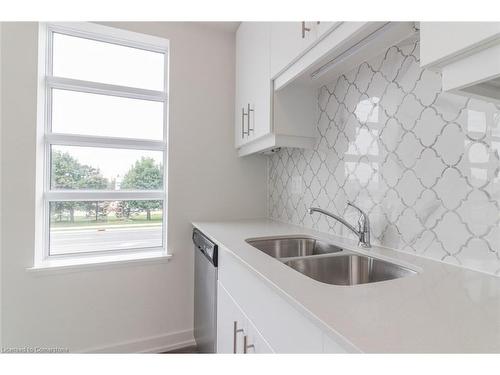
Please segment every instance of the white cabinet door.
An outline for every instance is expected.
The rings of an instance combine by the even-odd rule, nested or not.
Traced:
[[[255,326],[276,353],[321,353],[323,349],[323,332],[299,311],[267,285],[262,279],[249,269],[229,252],[221,246],[219,250],[219,283],[225,287],[248,318]]]
[[[217,325],[217,353],[244,353],[248,354],[261,353],[273,353],[273,351],[267,342],[262,336],[258,330],[246,316],[230,294],[227,291],[221,283],[218,283],[218,302]]]
[[[271,77],[275,77],[277,75],[296,59],[316,41],[317,33],[316,22],[305,22],[305,28],[310,30],[302,32],[302,22],[272,22],[271,27]]]
[[[236,37],[236,89],[235,122],[236,148],[271,131],[271,95],[270,64],[270,23],[264,22],[243,22],[238,29]]]
[[[319,39],[326,35],[327,34],[342,22],[334,22],[330,21],[330,22],[321,21],[316,23],[317,35],[315,36]]]
[[[343,353],[347,353],[347,349],[346,351],[342,346],[338,344],[339,343],[325,333],[323,336],[323,353],[336,353],[334,354]]]
[[[452,59],[461,54],[468,54],[475,48],[482,46],[495,40],[500,38],[500,22],[420,22],[420,61],[421,65],[426,67],[435,64],[439,64],[447,59]]]
[[[248,115],[248,119],[250,132],[248,139],[252,140],[267,134],[271,132],[271,98],[272,90],[270,74],[270,23],[266,22],[251,22],[247,29],[249,35],[247,48],[251,51],[248,62],[245,63],[249,65],[248,83],[250,111]]]
[[[235,143],[236,147],[242,146],[247,135],[247,119],[244,115],[249,98],[249,90],[247,77],[249,74],[249,66],[244,62],[248,61],[250,51],[247,47],[248,32],[245,32],[246,28],[242,23],[236,34],[236,57],[235,61],[236,65],[235,88]]]
[[[222,285],[218,282],[217,321],[217,353],[243,353],[243,338],[246,326],[247,325],[245,317],[232,298]]]
[[[246,350],[243,350],[248,354],[257,354],[274,353],[274,352],[268,343],[261,334],[258,330],[252,323],[250,320],[247,320],[245,330],[244,341],[243,345],[247,344],[246,345]]]

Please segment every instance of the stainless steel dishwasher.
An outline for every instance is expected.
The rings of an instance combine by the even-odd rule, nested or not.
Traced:
[[[203,353],[216,353],[217,313],[217,262],[218,250],[217,245],[210,240],[197,229],[194,227],[192,236],[195,248],[194,297],[194,336],[196,343],[198,352]]]

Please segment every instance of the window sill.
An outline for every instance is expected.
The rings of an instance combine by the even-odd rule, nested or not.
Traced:
[[[110,255],[104,255],[92,257],[85,257],[66,259],[49,260],[26,269],[29,273],[39,273],[44,274],[48,273],[71,272],[96,269],[103,269],[133,265],[138,265],[154,263],[163,263],[167,262],[172,258],[172,254],[167,254],[163,251],[152,251],[128,254]]]

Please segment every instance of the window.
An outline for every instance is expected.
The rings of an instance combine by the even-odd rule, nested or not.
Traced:
[[[44,171],[43,194],[43,253],[40,260],[68,259],[78,257],[126,253],[131,254],[155,251],[166,252],[166,201],[168,40],[88,23],[45,24],[46,45],[44,63],[43,167]]]

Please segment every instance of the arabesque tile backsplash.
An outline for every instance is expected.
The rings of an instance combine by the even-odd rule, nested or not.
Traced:
[[[318,101],[319,112],[317,123],[318,142],[315,150],[283,149],[269,158],[269,216],[275,219],[353,238],[353,234],[334,220],[318,214],[310,215],[307,210],[310,206],[318,206],[343,216],[355,223],[358,216],[354,210],[345,208],[347,201],[353,201],[370,214],[372,232],[372,243],[500,275],[500,107],[487,102],[442,92],[440,74],[419,67],[419,42],[408,42],[390,48],[378,57],[366,62],[319,90]]]

